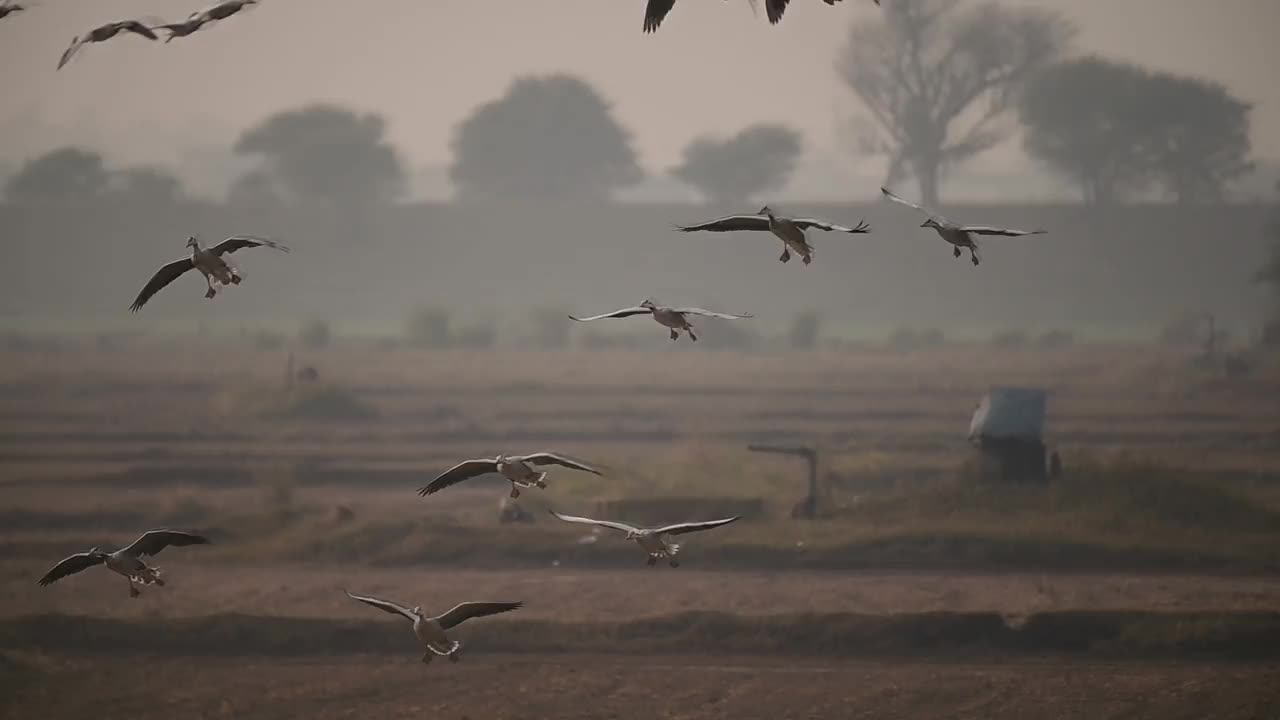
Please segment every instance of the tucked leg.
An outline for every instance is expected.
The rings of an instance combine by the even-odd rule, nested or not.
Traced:
[[[130,598],[137,598],[141,593],[139,589],[134,585],[132,578],[126,578],[129,586]]]
[[[648,566],[655,566],[658,559],[656,555],[651,554],[648,556],[647,563]]]
[[[518,498],[520,494],[519,488],[513,483],[510,495],[512,499]]]
[[[691,326],[686,329],[686,333],[687,332],[692,341],[696,342],[698,339]]]
[[[955,258],[959,258],[961,255],[961,250],[959,246],[955,246],[953,249],[953,254]]]
[[[545,480],[547,473],[543,472],[544,473],[540,473],[534,484],[539,488],[544,489],[548,486]]]
[[[678,568],[680,564],[678,560],[674,557],[671,557],[669,561],[670,567],[674,568]]]
[[[980,264],[980,259],[978,255],[975,251],[971,249],[970,251],[972,264],[976,266]]]
[[[802,258],[803,264],[807,265],[811,264],[812,260],[812,255],[804,255]]]
[[[779,261],[784,263],[788,262],[791,258],[791,253],[790,255],[789,249],[784,248],[784,251],[779,258]]]
[[[421,662],[425,664],[430,664],[433,658],[433,652],[427,651],[422,655]]]
[[[679,335],[678,331],[674,329],[671,329],[669,335],[671,340],[674,341],[678,340]]]

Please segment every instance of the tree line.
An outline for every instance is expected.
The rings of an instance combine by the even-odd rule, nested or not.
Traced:
[[[886,157],[885,185],[898,186],[910,178],[925,204],[937,204],[948,171],[1021,133],[1023,148],[1032,159],[1076,188],[1083,203],[1102,205],[1161,196],[1181,204],[1223,201],[1231,182],[1250,171],[1249,105],[1216,83],[1095,57],[1070,57],[1074,29],[1058,14],[1045,10],[957,0],[903,0],[852,26],[847,45],[836,60],[837,75],[860,102],[865,114],[849,120],[854,150]],[[563,75],[518,77],[501,97],[478,107],[454,131],[449,175],[460,202],[574,199],[606,201],[645,178],[627,132],[600,91],[578,77]],[[227,200],[232,205],[322,204],[339,208],[375,206],[404,199],[409,183],[404,159],[387,139],[385,118],[333,105],[312,105],[276,114],[242,132],[231,151],[257,164],[233,182]],[[709,203],[741,203],[782,189],[794,172],[804,148],[802,133],[781,124],[751,125],[732,137],[696,137],[668,174],[694,187]],[[108,169],[96,152],[64,147],[27,162],[4,185],[9,203],[28,204],[134,197],[152,202],[180,202],[184,196],[180,181],[159,168]]]

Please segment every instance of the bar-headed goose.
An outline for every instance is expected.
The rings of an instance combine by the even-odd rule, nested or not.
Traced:
[[[469,479],[491,473],[498,473],[512,483],[510,498],[519,498],[521,488],[546,488],[545,476],[549,473],[536,471],[534,467],[557,465],[598,475],[603,473],[586,464],[559,454],[548,452],[540,452],[527,455],[499,455],[494,458],[475,459],[462,462],[442,474],[418,491],[420,495],[425,496]]]
[[[202,13],[193,13],[185,20],[177,22],[153,26],[152,30],[166,30],[169,34],[165,41],[167,43],[176,38],[189,36],[200,30],[205,25],[211,21]]]
[[[389,613],[400,615],[411,621],[415,636],[427,648],[421,659],[423,663],[430,663],[434,655],[446,656],[453,662],[458,662],[461,642],[449,640],[445,632],[469,619],[503,613],[523,607],[524,602],[469,602],[461,603],[442,615],[431,617],[424,616],[420,605],[410,609],[393,602],[372,597],[353,594],[344,590],[349,597]]]
[[[736,315],[713,312],[698,308],[674,308],[657,305],[654,300],[648,299],[637,306],[622,309],[599,315],[582,318],[570,315],[570,319],[581,322],[587,322],[605,318],[621,318],[634,315],[647,314],[652,316],[654,320],[670,330],[670,338],[673,342],[678,339],[680,331],[685,331],[693,341],[697,341],[693,326],[688,322],[687,315],[698,315],[732,320],[752,318],[751,314]]]
[[[134,584],[165,586],[159,568],[148,566],[141,558],[156,555],[168,546],[185,546],[211,543],[203,536],[166,529],[156,529],[145,533],[128,546],[112,552],[105,552],[96,547],[87,552],[75,554],[62,560],[39,580],[39,585],[47,586],[66,576],[74,574],[97,565],[105,565],[108,569],[128,578],[130,597],[138,597],[141,593]]]
[[[27,8],[19,2],[7,0],[0,0],[0,20],[14,13],[25,11]]]
[[[953,255],[957,258],[961,257],[961,248],[969,249],[972,264],[976,266],[980,264],[979,246],[972,235],[1005,236],[1021,236],[1039,234],[1046,234],[1046,230],[1041,229],[1029,231],[983,226],[967,226],[954,223],[922,206],[899,197],[887,189],[882,187],[882,194],[892,201],[917,210],[929,216],[920,226],[934,229],[941,238],[953,246]]]
[[[811,228],[827,231],[855,234],[867,234],[870,227],[863,221],[853,228],[811,218],[791,218],[776,215],[770,207],[765,206],[756,214],[733,215],[695,225],[675,227],[682,232],[708,231],[713,232],[753,231],[770,231],[784,243],[784,251],[778,260],[784,263],[789,261],[793,250],[801,256],[805,265],[811,264],[814,248],[807,240],[805,231]]]
[[[553,510],[548,510],[552,515],[565,522],[587,524],[620,531],[626,534],[626,539],[635,541],[648,554],[647,565],[653,566],[661,559],[668,559],[670,566],[674,568],[680,566],[676,556],[680,549],[680,544],[668,542],[666,536],[679,535],[713,529],[737,521],[741,516],[702,522],[684,523],[652,528],[641,528],[621,523],[561,514]]]
[[[267,247],[288,253],[289,248],[273,240],[246,235],[236,235],[208,249],[202,247],[197,237],[190,236],[186,245],[191,249],[191,256],[162,266],[146,284],[130,307],[131,311],[136,312],[155,294],[189,270],[197,269],[204,275],[208,288],[204,298],[209,299],[215,296],[218,288],[242,283],[242,277],[238,269],[223,256],[243,248]]]
[[[83,45],[91,43],[99,43],[113,38],[121,32],[129,32],[146,38],[153,41],[158,39],[152,29],[142,22],[137,20],[127,20],[109,23],[98,27],[85,34],[74,37],[71,43],[62,55],[57,66],[59,70],[67,64]]]

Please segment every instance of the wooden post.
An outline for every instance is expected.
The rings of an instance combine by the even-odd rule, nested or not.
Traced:
[[[818,501],[818,452],[815,448],[804,446],[781,446],[757,444],[749,444],[748,449],[754,452],[759,452],[800,456],[806,458],[808,465],[808,494],[803,503],[803,516],[812,519],[816,516],[816,508]]]

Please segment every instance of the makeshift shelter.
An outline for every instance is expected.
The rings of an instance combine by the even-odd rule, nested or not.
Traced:
[[[1037,388],[993,387],[981,400],[972,418],[969,431],[969,440],[981,454],[984,474],[996,476],[1003,480],[1020,482],[1043,481],[1047,480],[1046,449],[1043,439],[1047,400],[1047,391]]]

